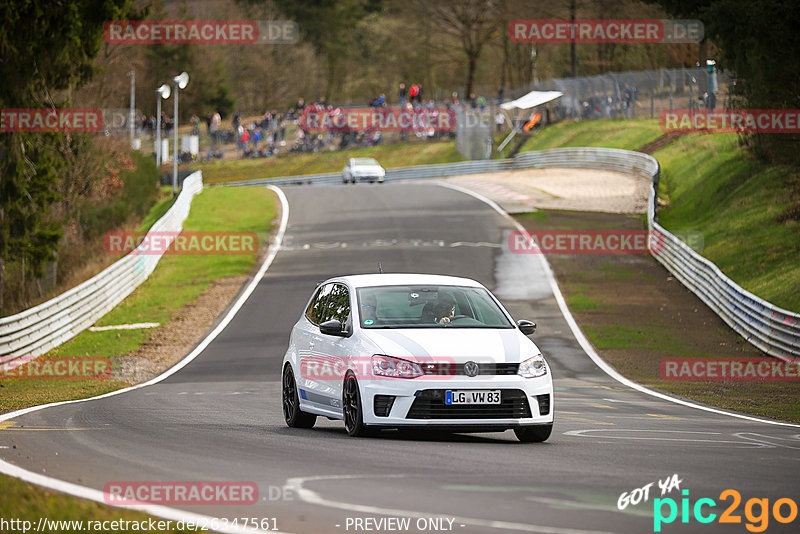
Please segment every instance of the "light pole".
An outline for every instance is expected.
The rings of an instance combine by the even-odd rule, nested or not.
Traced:
[[[162,163],[162,153],[161,130],[161,100],[166,99],[170,96],[171,90],[169,86],[163,83],[156,91],[159,96],[157,98],[157,125],[156,148],[156,162],[159,169]]]
[[[174,139],[173,162],[173,196],[177,195],[177,182],[178,160],[178,97],[179,89],[183,89],[188,85],[189,76],[185,71],[172,79],[175,85],[174,104]]]

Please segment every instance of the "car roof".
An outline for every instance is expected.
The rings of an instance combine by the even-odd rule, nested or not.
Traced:
[[[354,288],[367,287],[399,285],[448,285],[474,287],[484,287],[480,283],[474,280],[466,278],[443,275],[421,274],[393,273],[385,273],[383,274],[370,274],[339,276],[325,281],[324,283],[339,281],[344,282]]]

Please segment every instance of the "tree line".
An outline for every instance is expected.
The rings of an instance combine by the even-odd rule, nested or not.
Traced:
[[[422,84],[427,96],[444,99],[457,91],[463,100],[474,93],[488,97],[549,78],[664,67],[693,66],[713,54],[718,66],[736,76],[735,96],[740,107],[798,109],[800,94],[800,37],[795,30],[800,20],[800,3],[790,0],[285,0],[219,0],[168,2],[161,0],[21,0],[0,3],[0,108],[57,108],[62,107],[125,108],[128,104],[130,70],[136,73],[136,103],[144,113],[155,114],[155,88],[184,70],[190,73],[190,84],[181,94],[181,123],[191,115],[255,113],[292,106],[299,97],[362,105],[383,92],[395,104],[399,82]],[[42,275],[44,266],[60,255],[67,237],[99,224],[88,205],[104,205],[123,194],[118,176],[132,164],[126,150],[97,134],[0,132],[0,314],[6,314],[2,302],[4,273],[11,264],[31,280]],[[553,44],[512,42],[507,33],[509,21],[517,19],[621,18],[697,18],[705,23],[706,38],[698,44]],[[109,44],[103,40],[103,24],[114,19],[183,19],[208,20],[295,20],[301,30],[300,42],[290,45],[151,45]],[[756,155],[766,160],[800,165],[797,135],[750,135],[743,139]],[[800,208],[790,218],[800,218]]]

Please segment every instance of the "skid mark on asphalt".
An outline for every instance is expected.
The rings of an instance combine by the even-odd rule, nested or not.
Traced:
[[[17,432],[22,431],[76,431],[99,430],[106,430],[109,428],[97,427],[53,427],[21,426],[16,422],[12,420],[8,420],[6,421],[0,422],[0,431],[13,431]]]

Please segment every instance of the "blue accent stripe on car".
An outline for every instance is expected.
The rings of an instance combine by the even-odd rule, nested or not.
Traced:
[[[306,394],[306,391],[302,389],[299,389],[301,399],[308,400],[308,398]]]

